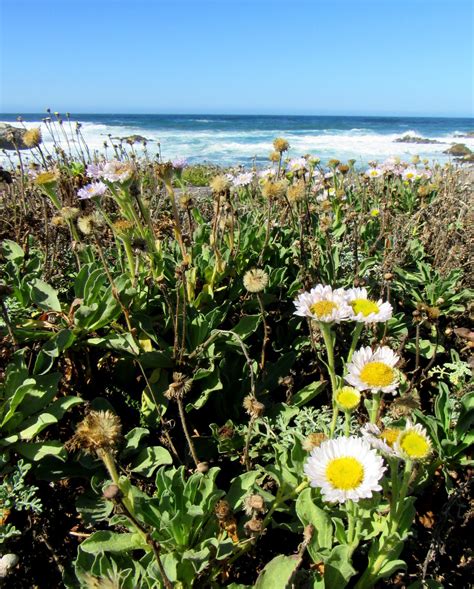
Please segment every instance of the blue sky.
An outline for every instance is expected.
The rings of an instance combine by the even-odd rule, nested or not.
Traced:
[[[0,112],[43,112],[48,106],[53,110],[75,112],[317,114],[377,114],[473,116],[473,3],[467,0],[58,0],[0,0],[1,37],[0,44]]]

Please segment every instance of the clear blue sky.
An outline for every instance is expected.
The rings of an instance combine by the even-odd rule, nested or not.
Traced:
[[[467,0],[0,0],[1,10],[0,70],[0,112],[43,112],[48,106],[53,110],[73,112],[319,114],[379,114],[473,116],[473,2]]]

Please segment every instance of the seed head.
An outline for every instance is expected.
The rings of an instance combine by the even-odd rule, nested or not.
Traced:
[[[269,160],[273,162],[279,162],[281,156],[280,152],[276,151],[274,151],[269,154]]]
[[[71,450],[81,450],[87,453],[91,454],[100,450],[111,452],[115,451],[121,437],[121,423],[119,417],[110,410],[102,411],[97,411],[93,410],[78,424],[74,435],[66,444],[67,448]]]
[[[243,405],[247,412],[251,417],[255,419],[263,415],[265,408],[264,404],[260,402],[252,395],[249,395],[244,398]]]
[[[88,216],[79,217],[77,221],[77,225],[82,234],[86,235],[86,236],[91,234],[92,233],[94,228],[93,223],[93,219],[92,215],[86,215]]]
[[[310,452],[315,448],[319,447],[323,441],[327,440],[327,436],[322,432],[313,433],[309,434],[307,438],[303,442],[302,446],[305,451]]]
[[[223,194],[228,191],[230,187],[230,183],[228,179],[225,175],[218,175],[211,179],[210,184],[209,184],[214,194]]]
[[[288,141],[284,138],[278,137],[273,142],[273,146],[275,150],[276,151],[280,153],[280,154],[288,150],[290,146]]]
[[[34,180],[35,184],[39,186],[45,186],[54,184],[58,181],[58,176],[56,172],[50,171],[46,171],[38,174]]]
[[[63,219],[67,221],[68,220],[74,220],[79,215],[80,211],[78,208],[74,207],[64,207],[60,210],[60,214]]]
[[[262,195],[269,199],[275,199],[284,196],[287,188],[287,184],[285,180],[275,181],[267,180],[264,184],[262,188]]]
[[[263,270],[254,268],[246,272],[243,278],[243,282],[244,286],[248,292],[255,293],[261,292],[265,289],[268,284],[268,274]]]
[[[252,494],[247,496],[244,502],[245,513],[249,516],[260,514],[265,512],[265,502],[263,497],[259,494]]]
[[[252,519],[248,520],[244,525],[245,531],[248,536],[254,536],[258,535],[262,532],[263,528],[263,524],[262,520],[255,518],[257,517],[252,517]]]
[[[191,388],[192,384],[192,380],[188,378],[183,374],[179,372],[173,372],[173,382],[169,386],[167,390],[164,394],[169,399],[182,399]]]
[[[41,144],[42,140],[42,137],[40,128],[32,128],[25,132],[23,136],[23,143],[28,147],[35,147]]]
[[[301,179],[289,187],[287,193],[288,200],[291,202],[296,202],[300,201],[304,198],[306,191],[306,186],[305,181]]]

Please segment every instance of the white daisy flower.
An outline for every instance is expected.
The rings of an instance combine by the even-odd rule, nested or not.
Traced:
[[[365,171],[365,175],[370,178],[377,178],[383,175],[383,171],[381,168],[373,167],[374,168],[370,168]]]
[[[403,172],[401,177],[405,180],[412,181],[419,179],[419,173],[417,169],[415,168],[406,168]]]
[[[392,307],[389,302],[384,302],[380,299],[376,302],[368,298],[368,294],[366,288],[350,288],[346,293],[347,301],[352,308],[354,315],[352,319],[356,321],[365,323],[384,322],[388,321],[392,316]]]
[[[355,437],[341,437],[322,442],[320,446],[314,448],[304,466],[304,471],[310,480],[310,486],[320,488],[324,500],[328,502],[337,502],[342,503],[348,500],[358,501],[363,498],[371,498],[374,491],[380,491],[382,488],[379,482],[386,468],[382,459],[369,445],[364,439]]]
[[[303,293],[299,295],[294,303],[296,307],[295,315],[312,318],[312,319],[326,323],[334,322],[337,323],[349,318],[352,314],[352,309],[347,303],[344,295],[341,289],[334,291],[331,286],[326,286],[319,284],[308,292]]]
[[[367,423],[361,429],[362,436],[370,445],[372,447],[378,450],[383,454],[391,457],[398,456],[393,447],[399,436],[402,430],[398,428],[387,428],[381,431],[375,424]]]
[[[432,451],[432,444],[425,428],[420,424],[413,425],[408,419],[405,428],[400,434],[394,444],[394,449],[397,454],[405,460],[415,461],[416,460],[424,460],[428,458]]]
[[[347,366],[347,374],[345,377],[346,382],[360,390],[381,391],[385,393],[391,392],[393,393],[398,386],[399,382],[397,373],[394,367],[399,360],[399,356],[394,353],[389,347],[385,346],[379,347],[374,351],[368,346],[357,351],[352,355],[352,360]]]
[[[116,160],[111,160],[104,165],[102,171],[102,178],[110,182],[117,182],[121,183],[125,182],[131,178],[133,174],[133,169],[130,163]]]

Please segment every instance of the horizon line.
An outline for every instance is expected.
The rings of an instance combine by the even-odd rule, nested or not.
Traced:
[[[241,117],[325,117],[343,117],[386,118],[423,118],[430,119],[434,118],[465,119],[474,119],[474,114],[466,115],[431,114],[427,115],[415,114],[394,114],[390,113],[368,114],[353,114],[341,113],[323,114],[261,113],[241,113],[235,112],[221,113],[199,112],[129,112],[128,111],[101,111],[97,112],[87,111],[83,112],[59,111],[37,111],[23,112],[19,115],[18,111],[4,111],[0,112],[0,116],[5,115],[27,116],[34,115],[42,115],[46,117],[57,112],[62,115],[68,113],[73,116],[108,115],[147,116],[180,116]]]

